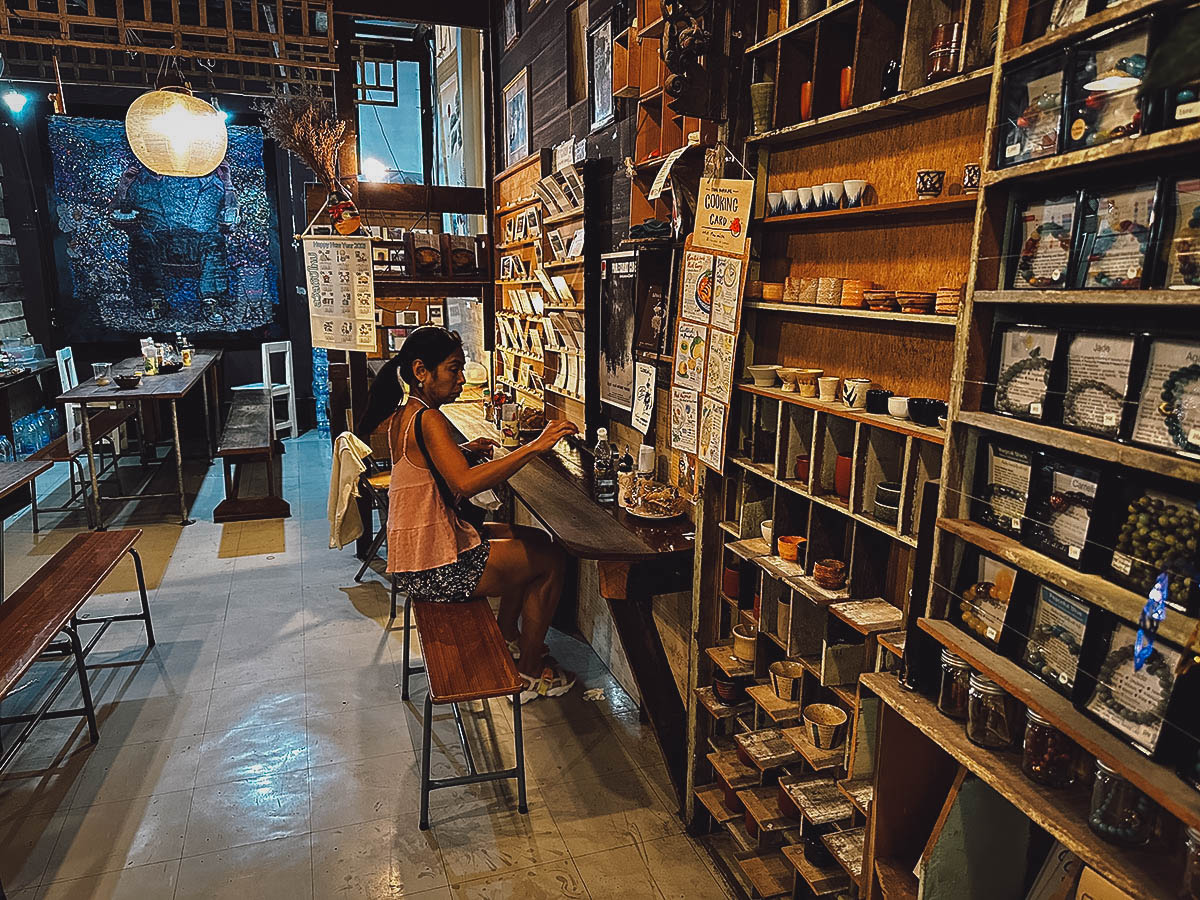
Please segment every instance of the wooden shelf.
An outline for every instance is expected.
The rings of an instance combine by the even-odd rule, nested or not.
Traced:
[[[848,798],[838,790],[837,784],[833,778],[804,778],[783,785],[783,788],[806,820],[817,827],[852,818],[855,808]]]
[[[732,644],[720,644],[706,648],[706,653],[714,663],[726,676],[731,678],[748,677],[754,674],[753,664],[742,660],[732,654]]]
[[[539,357],[516,349],[505,347],[497,347],[498,352],[510,354],[520,358],[540,363],[544,363],[544,357]]]
[[[534,285],[540,284],[539,280],[535,278],[529,278],[527,279],[512,279],[502,280],[498,279],[494,282],[498,286],[511,286]]]
[[[648,103],[659,99],[663,94],[663,85],[656,85],[644,93],[639,94],[638,103]],[[659,162],[667,154],[663,154],[656,158]],[[643,161],[638,164],[640,165],[646,161]]]
[[[726,805],[724,791],[719,784],[712,784],[696,788],[694,792],[696,798],[704,807],[718,824],[723,824],[739,817],[743,813],[731,809]]]
[[[496,244],[495,249],[501,252],[533,246],[541,241],[541,235],[536,236],[505,243]]]
[[[986,675],[1027,706],[1051,722],[1086,751],[1117,770],[1128,780],[1187,825],[1200,826],[1200,794],[1165,766],[1156,763],[1074,707],[1071,701],[1019,666],[979,642],[948,621],[923,618],[917,624],[945,647],[971,664],[972,668]]]
[[[695,688],[695,695],[703,707],[716,719],[729,719],[752,709],[752,705],[749,701],[733,705],[727,704],[717,698],[711,686]]]
[[[735,749],[721,753],[709,753],[706,758],[719,777],[734,790],[748,787],[760,782],[760,775],[757,771],[741,762]]]
[[[495,382],[510,388],[523,395],[540,403],[544,403],[544,398],[535,393],[527,388],[522,387],[501,377],[497,376]]]
[[[1078,454],[1187,481],[1200,481],[1200,460],[1117,442],[1095,435],[1086,434],[1013,417],[978,411],[959,411],[956,421],[975,427]]]
[[[789,895],[792,888],[792,869],[785,858],[778,852],[762,853],[739,859],[738,864],[753,886],[758,897],[767,898]]]
[[[581,257],[570,259],[554,262],[546,262],[542,263],[541,268],[548,270],[562,270],[582,266],[586,261]]]
[[[838,788],[864,816],[869,815],[873,799],[874,786],[872,777],[845,780],[838,782]]]
[[[378,299],[387,299],[391,297],[419,297],[424,296],[439,297],[458,296],[461,291],[471,295],[478,295],[484,287],[492,282],[486,279],[446,278],[435,278],[423,279],[388,273],[379,272],[374,274],[374,281],[378,289]]]
[[[798,726],[782,730],[783,734],[797,751],[814,770],[821,771],[828,769],[834,769],[840,766],[844,755],[844,746],[828,750],[819,749],[812,743],[807,727]]]
[[[552,384],[547,384],[544,388],[545,390],[562,397],[582,403],[585,402],[585,398],[581,395],[574,394],[561,389],[557,388]]]
[[[538,196],[534,195],[529,197],[516,201],[510,203],[502,207],[496,207],[495,212],[498,215],[503,215],[535,205],[540,202]],[[514,166],[496,176],[496,180],[500,180],[515,171],[529,164],[531,160],[527,159],[514,165]]]
[[[543,227],[557,224],[584,217],[584,209],[580,206],[551,215],[549,215],[542,219],[542,223]]]
[[[865,827],[860,827],[823,835],[822,840],[830,852],[855,883],[861,887],[865,836]]]
[[[895,656],[903,659],[906,639],[906,633],[902,631],[897,631],[889,633],[877,635],[877,639],[878,643]]]
[[[915,112],[931,110],[967,99],[986,95],[991,83],[992,70],[989,66],[984,68],[931,85],[923,87],[883,100],[761,133],[748,136],[745,143],[784,144],[796,143],[839,131],[868,129],[895,119],[909,117]]]
[[[831,226],[870,224],[877,219],[885,226],[889,226],[892,220],[930,216],[961,215],[973,215],[977,199],[976,194],[939,197],[927,200],[914,200],[816,212],[768,216],[754,223],[769,228],[786,228],[790,230],[798,230],[813,226]]]
[[[878,312],[867,309],[835,306],[821,306],[809,304],[750,300],[744,303],[744,308],[765,311],[790,313],[797,315],[844,317],[886,323],[915,323],[953,328],[957,322],[957,315],[923,314],[909,314],[898,312]]]
[[[793,741],[786,737],[783,730],[776,728],[763,728],[735,735],[735,739],[741,750],[741,758],[749,757],[758,771],[765,775],[799,762],[803,755]]]
[[[831,604],[828,609],[839,619],[861,634],[868,636],[894,630],[903,625],[903,612],[883,599],[869,599],[867,600],[853,600]]]
[[[1153,159],[1179,150],[1188,144],[1200,140],[1200,123],[1193,123],[1172,129],[1114,140],[1102,144],[1028,162],[999,170],[987,169],[983,172],[983,184],[989,186],[1024,178],[1051,178],[1066,170],[1071,170],[1074,178],[1076,170],[1136,165],[1144,167]],[[1130,157],[1137,155],[1137,163],[1132,163]]]
[[[867,413],[863,410],[849,408],[839,401],[826,402],[813,398],[805,398],[794,392],[786,392],[779,389],[758,387],[752,384],[739,383],[735,387],[745,392],[829,413],[838,416],[938,444],[944,444],[946,433],[944,429],[927,427],[914,424],[909,420],[895,418],[891,416]]]
[[[779,698],[769,683],[755,685],[747,688],[746,692],[751,699],[774,724],[799,722],[801,716],[801,710],[799,701],[786,701]]]
[[[800,824],[798,820],[785,814],[779,804],[778,787],[774,784],[740,790],[737,794],[745,809],[761,832],[769,833],[798,828]]]
[[[752,561],[758,557],[770,554],[770,547],[764,539],[758,538],[750,538],[726,544],[726,548],[745,560]]]
[[[855,6],[858,0],[839,0],[817,13],[801,20],[774,33],[751,45],[744,50],[745,54],[750,55],[772,47],[786,38],[792,37],[824,18],[831,16]]]
[[[1135,17],[1148,8],[1159,5],[1162,0],[1125,0],[1121,4],[1101,11],[1071,24],[1048,32],[1042,36],[1003,52],[1001,59],[1004,67],[1013,62],[1049,48],[1073,42],[1080,36],[1106,27],[1117,21]]]
[[[939,518],[937,523],[939,528],[1032,574],[1111,612],[1136,626],[1147,598],[1105,580],[1099,575],[1081,572],[1025,546],[1015,539],[968,520]],[[1168,608],[1165,620],[1159,625],[1158,636],[1187,648],[1200,650],[1190,644],[1200,625],[1200,620]]]
[[[1153,307],[1174,306],[1200,306],[1200,289],[1188,290],[1150,289],[1144,290],[1004,290],[974,291],[973,301],[978,304],[1074,305],[1149,306]]]
[[[816,896],[823,896],[840,893],[849,890],[851,883],[849,876],[842,867],[835,862],[823,867],[814,866],[804,854],[803,847],[797,844],[783,847],[781,852]]]
[[[967,769],[986,783],[1099,873],[1138,900],[1157,900],[1172,896],[1175,888],[1175,873],[1161,852],[1128,850],[1102,840],[1087,826],[1088,794],[1085,785],[1069,791],[1041,787],[1025,777],[1020,767],[1020,755],[1012,752],[995,752],[976,746],[967,739],[962,724],[941,715],[931,700],[917,693],[904,690],[893,675],[881,673],[862,675],[863,685]],[[1181,784],[1175,790],[1175,799],[1198,801],[1200,794]],[[1143,756],[1138,764],[1143,767],[1148,764]]]
[[[648,38],[656,38],[661,36],[665,28],[665,18],[660,14],[657,18],[652,21],[647,23],[644,27],[639,27],[637,35],[639,41]]]
[[[737,523],[732,521],[724,520],[718,523],[718,527],[736,539],[740,538],[740,530]]]

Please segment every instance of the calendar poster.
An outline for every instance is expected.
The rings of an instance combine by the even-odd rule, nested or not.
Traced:
[[[370,351],[376,348],[375,303],[370,238],[305,236],[303,240],[305,269],[310,307],[312,346],[325,349]]]

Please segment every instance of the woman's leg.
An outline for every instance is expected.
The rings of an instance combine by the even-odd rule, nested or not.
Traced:
[[[519,640],[521,655],[516,666],[523,674],[535,677],[541,673],[543,662],[543,643],[561,595],[566,565],[565,556],[542,532],[541,536],[523,533],[518,537],[493,539],[486,568],[476,590],[476,596],[492,596],[509,592],[522,597],[521,614],[523,625]]]
[[[518,622],[524,599],[524,588],[518,585],[509,587],[500,592],[500,602],[497,618],[500,629],[506,641],[516,641],[519,636]],[[520,526],[513,526],[507,523],[485,522],[483,528],[483,535],[493,542],[517,537],[516,529]]]

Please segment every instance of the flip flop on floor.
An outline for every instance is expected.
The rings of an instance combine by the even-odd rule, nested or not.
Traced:
[[[543,668],[541,675],[536,678],[518,672],[526,687],[521,693],[520,702],[524,703],[539,697],[556,697],[564,695],[574,686],[576,679],[574,674],[553,666],[548,665]]]

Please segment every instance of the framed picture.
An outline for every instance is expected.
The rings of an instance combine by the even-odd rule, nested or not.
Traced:
[[[1064,74],[1061,62],[1055,58],[1035,62],[1016,69],[1005,75],[1002,88],[1000,138],[997,144],[996,166],[1000,168],[1056,154],[1059,147],[1062,116],[1062,98]]]
[[[522,241],[526,239],[527,235],[527,216],[522,212],[514,217],[514,232],[513,237],[515,241]]]
[[[505,0],[504,5],[503,35],[504,39],[504,46],[507,48],[512,46],[516,41],[519,36],[517,17],[517,0]]]
[[[501,258],[500,273],[500,277],[502,281],[508,281],[513,280],[512,269],[512,257],[508,256],[504,256]]]
[[[1012,272],[1009,285],[1013,289],[1058,289],[1067,287],[1076,216],[1077,194],[1060,196],[1018,203],[1015,207],[1016,219],[1012,236],[1021,243],[1011,255]]]
[[[445,326],[445,307],[440,303],[430,303],[427,308],[428,323],[431,325],[441,326]]]
[[[1135,290],[1145,286],[1144,272],[1154,224],[1157,181],[1150,181],[1118,189],[1085,192],[1081,221],[1082,235],[1082,249],[1078,274],[1075,279],[1077,287],[1091,289],[1118,289]]]
[[[504,89],[504,100],[505,168],[510,167],[529,155],[529,107],[528,103],[529,83],[529,68],[524,68]],[[511,4],[515,0],[507,0]]]
[[[1166,256],[1164,287],[1174,290],[1200,290],[1200,179],[1187,178],[1174,180],[1168,194],[1169,202],[1168,212],[1169,220],[1165,234]]]
[[[1150,26],[1145,19],[1110,30],[1077,45],[1072,52],[1073,66],[1069,83],[1067,108],[1070,113],[1064,125],[1063,151],[1093,146],[1115,139],[1141,133],[1143,108],[1138,92],[1146,66],[1145,60],[1149,52]]]
[[[606,15],[589,30],[588,35],[589,104],[591,116],[591,130],[602,128],[615,119],[614,102],[612,93],[613,77],[613,25],[611,15]]]
[[[416,327],[420,325],[419,314],[416,310],[403,310],[398,313],[398,321],[400,325],[408,327]]]
[[[515,229],[516,217],[511,217],[506,219],[504,225],[504,237],[505,243],[512,243],[515,239]]]

